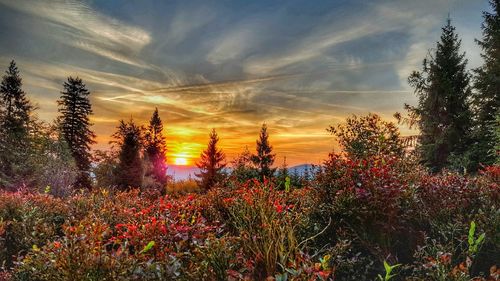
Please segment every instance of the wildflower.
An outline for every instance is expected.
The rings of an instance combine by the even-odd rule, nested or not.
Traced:
[[[276,205],[275,206],[276,210],[278,213],[282,213],[284,209],[283,206],[284,205],[278,204]]]

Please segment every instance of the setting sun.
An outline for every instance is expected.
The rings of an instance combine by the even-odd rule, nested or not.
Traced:
[[[188,163],[187,159],[182,157],[176,157],[174,161],[175,165],[187,165]]]

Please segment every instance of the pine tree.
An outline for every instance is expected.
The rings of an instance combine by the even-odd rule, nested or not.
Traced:
[[[112,142],[120,147],[119,157],[119,162],[115,173],[116,177],[115,182],[119,189],[124,190],[131,188],[140,188],[142,185],[144,175],[143,162],[141,156],[141,150],[143,146],[143,128],[135,124],[132,119],[126,123],[121,119],[117,132],[112,137],[116,140]]]
[[[484,61],[483,65],[475,70],[475,78],[474,85],[476,89],[473,98],[475,113],[476,124],[474,134],[474,144],[471,157],[471,170],[476,170],[482,165],[490,165],[494,164],[498,156],[496,148],[495,150],[496,141],[493,127],[498,125],[496,118],[500,112],[500,18],[499,14],[500,10],[500,0],[489,0],[493,13],[483,12],[484,22],[482,26],[483,34],[483,40],[477,42],[482,49],[482,57]]]
[[[200,161],[196,164],[200,171],[201,172],[195,175],[200,178],[199,184],[203,189],[207,190],[213,187],[217,183],[224,177],[223,170],[226,165],[224,162],[225,156],[222,150],[218,149],[217,146],[219,138],[214,128],[209,135],[210,139],[209,140],[208,147],[202,152]]]
[[[64,89],[61,93],[61,97],[58,101],[60,115],[58,119],[61,132],[69,147],[78,169],[79,173],[75,183],[75,187],[80,188],[91,188],[91,182],[89,174],[91,166],[91,145],[95,143],[94,139],[96,135],[90,130],[91,125],[89,117],[92,113],[91,104],[89,100],[90,93],[80,78],[76,78],[68,77],[68,79],[63,85]]]
[[[30,115],[34,108],[26,96],[26,94],[22,89],[22,80],[15,62],[12,60],[4,76],[0,85],[0,186],[9,186],[11,187],[25,184],[30,170],[26,164],[26,160],[29,156],[30,146],[29,133],[30,119]]]
[[[419,105],[410,109],[419,116],[420,140],[419,152],[423,163],[435,172],[450,164],[450,156],[459,157],[463,156],[468,148],[471,128],[471,114],[468,103],[471,93],[469,83],[471,78],[466,69],[467,61],[464,53],[460,53],[461,41],[455,31],[455,27],[450,24],[452,20],[448,19],[447,25],[442,28],[442,34],[434,55],[424,60],[422,72],[413,72],[408,79],[410,84],[415,89],[415,93],[419,96]]]
[[[272,168],[275,158],[275,154],[272,154],[272,147],[270,144],[268,139],[269,137],[267,130],[267,125],[263,123],[260,133],[259,138],[256,142],[256,148],[257,154],[252,156],[252,161],[259,171],[259,175],[262,181],[265,178],[272,178],[277,168]]]
[[[166,156],[167,149],[166,148],[166,140],[163,134],[163,126],[162,121],[159,116],[158,109],[156,108],[153,114],[146,132],[145,137],[145,158],[148,163],[149,167],[146,172],[146,176],[152,176],[158,184],[159,183],[163,187],[166,183],[167,178],[166,171],[167,171]]]
[[[10,64],[8,69],[3,77],[2,82],[0,86],[0,90],[2,105],[0,110],[1,114],[1,123],[3,131],[8,134],[13,134],[17,136],[22,136],[28,134],[28,127],[30,119],[30,113],[32,112],[33,108],[25,93],[22,89],[22,80],[19,74],[19,71],[14,60]]]

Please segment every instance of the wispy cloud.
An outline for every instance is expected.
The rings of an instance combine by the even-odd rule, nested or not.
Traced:
[[[19,0],[15,1],[1,0],[0,3],[13,9],[18,10],[29,15],[38,17],[47,21],[54,28],[47,35],[63,42],[77,48],[88,51],[109,59],[138,66],[146,66],[138,57],[141,50],[144,46],[150,43],[151,39],[150,34],[144,30],[100,13],[94,10],[88,5],[80,1],[70,1],[57,0],[53,1],[39,0]]]
[[[290,164],[313,160],[317,162],[337,144],[325,129],[329,125],[341,122],[347,115],[377,112],[388,118],[406,102],[415,102],[415,97],[406,82],[408,74],[419,67],[429,48],[433,48],[449,11],[464,42],[464,48],[477,66],[479,50],[471,38],[480,37],[481,10],[487,8],[487,1],[448,0],[394,1],[318,1],[313,5],[306,1],[279,2],[259,1],[221,1],[209,5],[204,1],[164,1],[152,0],[124,2],[61,0],[0,0],[0,63],[5,67],[14,56],[20,67],[25,87],[31,98],[40,105],[39,114],[42,119],[50,120],[57,116],[57,99],[67,76],[80,76],[92,93],[94,131],[98,134],[99,148],[105,148],[118,120],[132,117],[140,123],[147,123],[155,106],[159,108],[170,145],[170,157],[183,151],[195,156],[206,144],[208,130],[214,126],[220,134],[223,147],[230,158],[247,146],[252,150],[262,121],[269,125],[272,142],[280,158],[285,155]]]

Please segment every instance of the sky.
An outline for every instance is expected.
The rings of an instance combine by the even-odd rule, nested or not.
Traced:
[[[337,145],[334,139],[326,130],[328,126],[340,123],[351,114],[378,113],[385,119],[394,121],[391,114],[402,110],[404,103],[416,104],[417,99],[406,81],[411,71],[420,69],[423,58],[433,49],[449,14],[459,34],[471,69],[481,65],[480,50],[473,39],[481,37],[482,11],[489,9],[487,0],[362,0],[218,1],[107,0],[97,1],[51,0],[0,0],[0,68],[6,69],[10,60],[15,59],[23,77],[24,89],[38,107],[37,116],[50,123],[57,115],[57,103],[63,83],[69,76],[79,76],[91,92],[93,130],[97,135],[95,149],[106,149],[119,120],[132,118],[140,124],[146,124],[156,106],[163,121],[167,139],[169,164],[184,159],[192,166],[206,146],[210,130],[215,127],[220,137],[220,144],[229,161],[248,147],[252,153],[262,123],[268,124],[271,142],[277,155],[276,164],[280,166],[285,156],[289,165],[308,163],[319,164]],[[403,134],[413,134],[406,128],[401,128]]]

